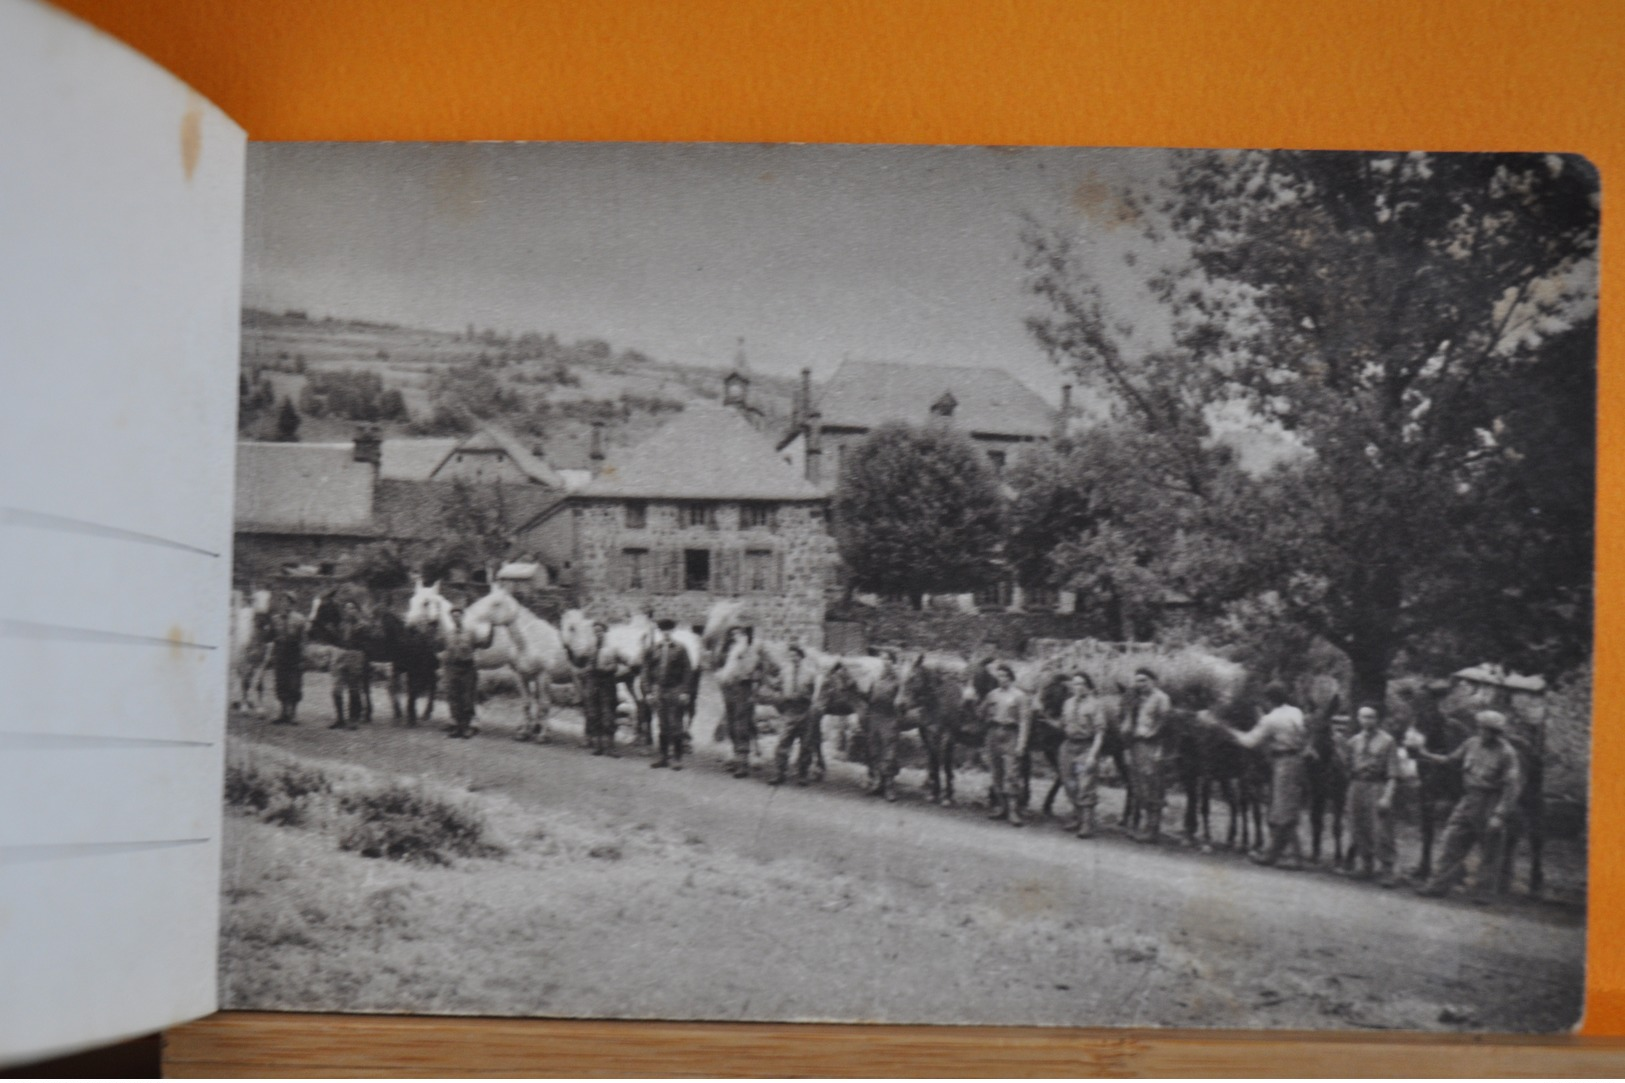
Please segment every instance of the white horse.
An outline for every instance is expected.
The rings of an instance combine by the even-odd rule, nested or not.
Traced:
[[[607,624],[602,643],[595,648],[594,623],[582,609],[570,609],[561,616],[560,629],[572,662],[578,673],[594,666],[615,671],[618,697],[628,703],[636,723],[636,739],[641,743],[652,743],[652,697],[645,679],[645,664],[660,634],[656,622],[646,614],[636,613],[625,621]],[[674,629],[671,638],[682,646],[698,670],[703,652],[698,637],[688,630]]]
[[[840,719],[837,731],[838,747],[845,751],[853,725],[861,724],[862,710],[874,686],[884,669],[884,661],[878,657],[833,654],[806,644],[796,644],[802,651],[806,662],[814,667],[813,711],[820,716],[832,715]],[[743,648],[742,638],[729,645],[728,636],[733,629],[752,626],[751,615],[745,603],[730,598],[712,603],[701,639],[706,654],[715,663],[719,680],[726,681]],[[766,662],[770,680],[789,666],[790,642],[754,637],[753,641]]]
[[[271,645],[268,627],[271,607],[271,592],[257,589],[247,598],[239,591],[233,591],[233,615],[230,631],[230,659],[234,696],[231,705],[233,709],[261,709],[264,696],[264,675],[269,662]]]
[[[577,676],[559,629],[520,604],[506,588],[495,584],[486,595],[472,603],[465,609],[464,620],[476,629],[488,625],[493,629],[492,646],[476,654],[476,664],[493,668],[504,666],[512,670],[518,681],[523,699],[526,725],[516,736],[520,739],[547,739],[546,722],[551,710],[550,683],[554,680],[575,680]]]

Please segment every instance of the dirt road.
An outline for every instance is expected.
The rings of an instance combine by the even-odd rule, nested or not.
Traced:
[[[340,853],[319,835],[233,817],[228,835],[226,998],[230,1006],[594,1016],[1092,1025],[1559,1030],[1579,1020],[1585,925],[1578,909],[1523,902],[1487,908],[1348,882],[1325,873],[1286,873],[1254,867],[1232,855],[1140,846],[1118,836],[1081,842],[1048,821],[1018,831],[971,808],[939,809],[911,795],[893,806],[863,795],[849,764],[821,786],[777,788],[725,775],[709,742],[684,773],[650,770],[645,757],[593,758],[568,735],[545,747],[510,741],[505,702],[482,707],[488,730],[468,742],[382,723],[356,732],[233,721],[236,749],[272,746],[313,761],[359,764],[383,776],[416,775],[474,795],[509,843],[510,856],[426,870]]]

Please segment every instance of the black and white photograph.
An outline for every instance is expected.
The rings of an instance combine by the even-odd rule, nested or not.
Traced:
[[[1571,154],[640,143],[253,143],[247,160],[219,974],[222,1009],[620,1019],[1546,1033],[1571,1031],[1584,1015],[1596,461],[1599,174]]]

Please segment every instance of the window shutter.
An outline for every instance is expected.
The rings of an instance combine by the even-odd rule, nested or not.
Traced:
[[[740,550],[735,548],[725,548],[714,551],[713,560],[717,566],[714,570],[717,580],[714,588],[716,592],[731,595],[741,593],[741,565],[742,555]]]
[[[772,558],[771,589],[776,593],[782,594],[785,590],[785,553],[783,548],[777,548],[773,551]]]
[[[662,576],[662,589],[672,593],[681,592],[683,588],[684,562],[683,555],[681,549],[669,549],[662,551],[663,563]]]
[[[619,550],[613,550],[609,555],[609,570],[608,581],[615,590],[628,590],[629,571],[624,553]]]

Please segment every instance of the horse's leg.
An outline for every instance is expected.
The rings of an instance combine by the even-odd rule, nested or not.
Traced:
[[[1528,815],[1527,825],[1530,852],[1529,894],[1538,896],[1543,888],[1544,804],[1543,795],[1537,793],[1531,803]]]
[[[1434,810],[1433,801],[1424,784],[1418,796],[1418,814],[1420,842],[1420,852],[1418,864],[1412,871],[1414,878],[1425,881],[1432,876],[1432,853],[1434,842]]]
[[[1047,817],[1051,816],[1054,802],[1063,784],[1059,762],[1059,746],[1045,748],[1045,758],[1052,771],[1053,780],[1042,806],[1042,814]]]
[[[1129,769],[1125,750],[1120,744],[1111,754],[1117,774],[1123,785],[1124,793],[1124,801],[1123,810],[1119,821],[1121,826],[1132,828],[1135,808],[1133,779]]]
[[[940,752],[937,737],[928,725],[922,724],[919,729],[921,740],[927,759],[927,774],[929,801],[936,804],[941,797]]]
[[[391,661],[390,666],[390,674],[388,684],[388,690],[392,711],[392,717],[397,723],[402,719],[403,713],[400,699],[403,686],[407,680],[403,665],[398,661]]]

